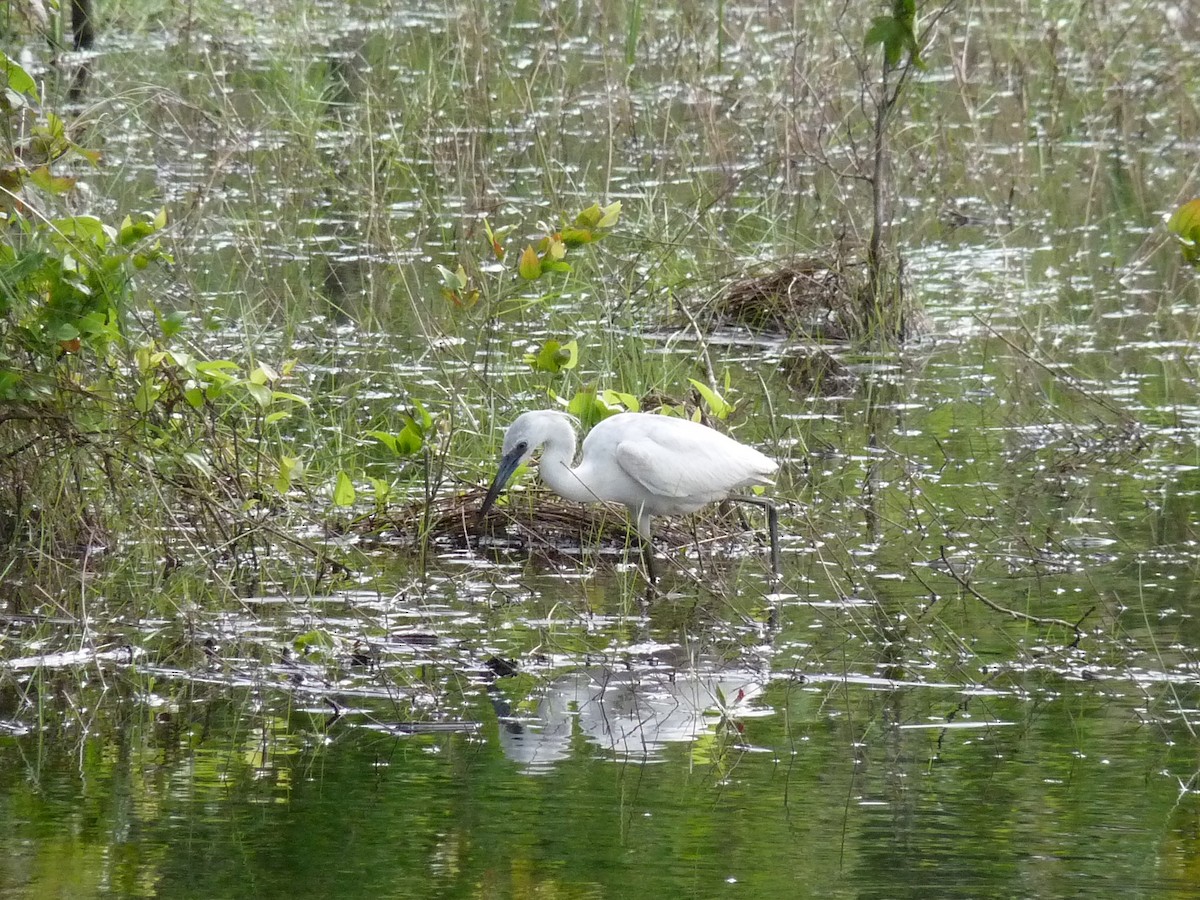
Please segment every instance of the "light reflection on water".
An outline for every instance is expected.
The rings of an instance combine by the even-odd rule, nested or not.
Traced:
[[[957,229],[918,219],[924,200],[903,210],[909,275],[936,323],[931,342],[881,357],[832,346],[845,372],[811,392],[787,377],[793,344],[732,329],[705,340],[747,412],[772,407],[774,427],[747,415],[741,433],[784,457],[785,584],[770,586],[752,554],[700,565],[693,554],[672,554],[666,596],[645,604],[634,564],[572,547],[551,562],[465,550],[372,548],[344,590],[257,584],[226,597],[227,608],[158,608],[140,585],[88,600],[103,633],[81,629],[43,596],[2,622],[9,645],[0,692],[0,886],[43,893],[183,896],[427,894],[634,896],[742,892],[754,896],[1191,896],[1195,866],[1197,657],[1195,367],[1194,300],[1163,298],[1161,265],[1138,265],[1146,223],[1132,202],[1094,216],[1075,178],[1112,139],[1048,137],[1055,124],[1039,111],[1018,133],[977,144],[980,171],[939,198],[975,217]],[[651,207],[707,203],[721,248],[634,234],[613,257],[686,272],[677,295],[712,293],[696,272],[776,255],[775,233],[747,226],[820,199],[815,157],[780,162],[790,96],[756,67],[777,52],[790,68],[795,33],[762,30],[779,9],[726,7],[751,22],[722,74],[681,79],[664,58],[614,78],[607,41],[566,35],[554,52],[602,79],[485,122],[475,110],[551,59],[530,55],[526,40],[549,27],[515,12],[504,66],[431,86],[448,98],[417,126],[402,117],[432,58],[455,53],[475,11],[393,7],[350,17],[341,4],[317,4],[307,21],[324,43],[297,104],[260,105],[282,73],[271,52],[310,39],[261,20],[269,5],[243,8],[261,33],[191,34],[193,59],[207,59],[203,91],[144,93],[146,61],[179,49],[172,41],[111,38],[106,63],[119,111],[154,128],[106,128],[109,169],[85,176],[138,209],[165,201],[197,212],[178,226],[197,337],[211,353],[302,357],[298,371],[322,407],[312,420],[325,436],[344,428],[334,413],[386,423],[413,398],[462,415],[485,442],[491,410],[547,400],[521,355],[566,332],[637,344],[671,386],[694,374],[698,346],[689,326],[659,313],[667,298],[611,296],[584,283],[500,319],[495,341],[480,343],[481,318],[440,307],[432,261],[451,262],[480,212],[522,223],[547,215],[542,179],[563,178],[564,208],[602,194]],[[953,576],[1022,614],[1080,622],[1085,639],[985,610]],[[1181,173],[1153,134],[1140,151],[1162,159],[1141,188],[1174,197]],[[1038,186],[1021,183],[1020,159],[1053,146],[1058,155]],[[972,118],[948,127],[964,141],[1000,115],[1003,104],[979,102]],[[306,522],[300,536],[349,553],[358,540]],[[314,306],[281,330],[270,323],[271,299]],[[487,477],[470,461],[451,457],[447,490]],[[596,340],[580,380],[618,383],[644,374],[595,370]],[[1069,80],[1088,83],[1083,55],[1063,61]],[[960,73],[941,68],[927,85],[957,86]],[[987,81],[987,94],[1011,104],[1018,91]],[[681,39],[667,28],[646,39],[660,50]],[[371,473],[393,478],[395,460],[373,460]],[[495,677],[493,659],[515,660],[516,673]],[[293,116],[320,121],[300,140]],[[321,445],[297,422],[296,446]],[[269,321],[252,339],[242,316]]]

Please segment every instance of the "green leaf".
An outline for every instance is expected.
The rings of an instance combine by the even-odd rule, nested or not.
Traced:
[[[74,152],[96,166],[98,166],[101,158],[100,152],[83,147],[77,144],[71,143],[71,148]]]
[[[455,272],[441,265],[436,266],[442,281],[443,287],[453,292],[463,291],[468,285],[468,277],[463,266],[460,264]]]
[[[532,245],[528,245],[522,253],[518,265],[518,273],[520,277],[526,280],[535,280],[541,276],[542,272],[542,263]]]
[[[622,206],[620,201],[615,201],[602,209],[602,215],[595,227],[601,229],[607,229],[611,228],[615,225],[619,218]]]
[[[580,212],[572,225],[563,229],[559,238],[565,247],[574,247],[593,242],[603,236],[602,232],[614,226],[619,218],[622,206],[619,200],[601,208],[597,203]]]
[[[578,342],[573,340],[564,345],[552,339],[546,341],[537,354],[527,354],[523,360],[535,370],[555,374],[565,370],[574,369],[578,364]]]
[[[168,339],[174,337],[183,331],[187,323],[187,319],[186,315],[183,311],[177,310],[168,314],[160,319],[160,328],[164,337]]]
[[[176,367],[194,378],[198,377],[196,365],[196,361],[190,354],[185,351],[174,349],[175,350],[165,351],[164,358],[168,360],[170,364]],[[150,346],[138,349],[139,356],[145,350],[148,354]],[[147,365],[149,365],[149,359],[147,356]]]
[[[367,432],[367,435],[377,440],[390,450],[394,454],[398,455],[397,436],[388,432],[375,430]]]
[[[141,221],[135,222],[128,214],[121,223],[118,233],[118,243],[125,248],[132,245],[153,233],[155,229],[150,222]]]
[[[594,241],[597,238],[591,229],[574,227],[566,227],[561,233],[561,237],[562,241],[568,248],[581,246]]]
[[[556,356],[556,358],[562,370],[571,370],[577,367],[579,359],[577,340],[573,340],[561,346]]]
[[[602,398],[605,403],[611,407],[619,406],[629,411],[636,412],[640,410],[640,402],[634,395],[607,389],[602,392]]]
[[[151,380],[146,380],[140,386],[134,398],[134,406],[139,412],[146,413],[152,408],[162,393],[162,389],[158,384]]]
[[[243,383],[250,395],[260,407],[265,409],[271,402],[271,390],[265,385],[248,381]]]
[[[873,19],[864,39],[864,47],[868,49],[877,44],[883,45],[886,60],[890,66],[898,63],[903,44],[904,34],[902,25],[893,16],[881,16]]]
[[[90,242],[97,248],[102,250],[107,247],[109,242],[117,237],[116,231],[95,216],[82,215],[58,219],[51,223],[58,234],[67,237],[73,237]]]
[[[3,63],[7,85],[11,90],[24,95],[36,101],[39,99],[36,83],[24,68],[0,50],[0,59]]]
[[[352,481],[349,475],[344,471],[338,471],[337,478],[333,491],[332,499],[335,506],[346,507],[353,505],[356,497],[356,492]]]
[[[607,392],[602,395],[598,395],[593,387],[587,387],[582,389],[575,394],[567,404],[567,411],[578,418],[585,430],[602,420],[618,413],[625,411],[621,406],[606,402]]]
[[[280,376],[273,368],[266,364],[260,364],[250,373],[249,378],[250,381],[257,384],[268,384],[279,380]]]
[[[1200,198],[1195,198],[1180,206],[1167,222],[1167,229],[1174,234],[1179,242],[1184,259],[1193,266],[1200,266]]]
[[[236,363],[226,360],[216,360],[197,363],[195,369],[198,377],[213,386],[226,384],[235,380],[237,371],[239,367]]]
[[[184,452],[183,458],[206,477],[211,478],[215,478],[215,473],[211,466],[202,454],[192,452]]]
[[[502,242],[512,228],[510,227],[500,228],[493,230],[490,224],[486,217],[483,220],[483,226],[491,249],[494,256],[497,260],[502,260],[506,253],[505,249]]]
[[[604,214],[597,202],[591,206],[581,211],[577,216],[575,221],[575,225],[581,228],[590,230],[597,227]]]
[[[689,378],[689,381],[701,396],[714,415],[721,420],[725,420],[734,408],[717,392],[702,382]]]
[[[298,403],[304,406],[309,406],[309,401],[303,397],[290,392],[276,391],[272,391],[270,396],[272,401],[284,400]]]
[[[382,506],[386,505],[392,494],[392,484],[386,480],[374,477],[368,477],[372,487],[373,499],[377,506]]]
[[[407,421],[405,426],[396,434],[382,431],[371,431],[366,434],[379,441],[395,455],[400,456],[412,455],[420,451],[425,444],[424,431],[420,424],[410,416],[406,416]]]
[[[64,120],[54,112],[47,112],[46,116],[45,133],[51,138],[56,141],[66,141],[66,128]]]
[[[115,323],[107,311],[96,310],[81,316],[75,324],[81,334],[93,336],[104,336],[117,337],[118,333],[115,327]],[[161,362],[161,355],[155,365]]]
[[[302,472],[303,468],[299,458],[281,454],[278,460],[279,469],[275,482],[276,489],[281,493],[286,493],[290,488],[294,477]]]
[[[34,185],[47,193],[54,195],[66,194],[76,186],[76,179],[64,176],[53,176],[48,166],[40,166],[28,172],[28,179]]]
[[[323,631],[315,629],[296,636],[293,642],[293,649],[302,656],[313,650],[322,650],[331,648],[333,644],[332,638]]]
[[[428,431],[433,426],[433,419],[431,415],[419,400],[412,400],[413,412],[413,417],[424,431]]]
[[[579,419],[585,430],[605,418],[607,411],[607,407],[596,395],[593,389],[582,389],[572,397],[567,406],[567,412]]]
[[[58,341],[70,341],[80,336],[80,332],[76,326],[67,322],[58,322],[48,329],[48,334],[51,340]]]
[[[410,421],[399,433],[396,437],[396,452],[401,455],[411,455],[420,451],[424,445],[424,436],[416,424]]]
[[[879,43],[883,46],[887,66],[895,67],[900,64],[904,51],[908,50],[912,63],[918,68],[925,68],[919,54],[919,48],[915,34],[915,0],[895,0],[893,7],[893,15],[874,18],[864,38],[864,47],[869,48]]]

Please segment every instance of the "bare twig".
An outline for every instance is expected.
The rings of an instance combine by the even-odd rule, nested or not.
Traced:
[[[1002,606],[991,600],[974,588],[969,581],[956,571],[951,561],[947,557],[943,546],[939,551],[941,560],[945,566],[945,570],[962,589],[989,608],[1011,618],[1032,623],[1041,626],[1058,626],[1072,630],[1076,637],[1070,646],[1076,646],[1084,633],[1079,624],[1052,617],[1040,617]],[[1091,610],[1087,611],[1080,621],[1087,617]]]

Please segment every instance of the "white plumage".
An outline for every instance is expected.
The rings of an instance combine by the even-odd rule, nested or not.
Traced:
[[[499,470],[482,505],[481,513],[489,509],[515,470],[541,448],[540,478],[563,499],[582,502],[610,501],[626,505],[642,538],[649,543],[652,516],[688,514],[746,487],[770,485],[778,464],[764,454],[710,428],[683,418],[641,413],[623,413],[604,419],[584,439],[579,465],[573,466],[577,440],[573,418],[556,410],[523,412],[506,431]],[[777,545],[774,511],[770,505],[773,551]]]

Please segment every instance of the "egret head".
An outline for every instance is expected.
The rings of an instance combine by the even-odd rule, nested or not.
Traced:
[[[510,425],[505,434],[499,468],[480,509],[481,516],[489,510],[516,470],[530,459],[542,445],[555,438],[566,434],[570,449],[568,454],[573,453],[575,436],[573,424],[575,420],[568,414],[553,410],[540,410],[523,413]]]

